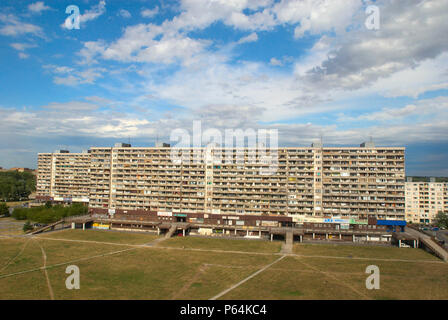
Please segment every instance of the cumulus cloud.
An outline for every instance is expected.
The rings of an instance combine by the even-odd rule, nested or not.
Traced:
[[[282,61],[278,60],[278,59],[274,57],[270,59],[270,64],[274,66],[281,66],[283,65]]]
[[[102,15],[106,12],[106,1],[104,0],[100,0],[98,4],[93,6],[88,10],[87,10],[82,14],[79,17],[80,24],[80,28],[82,28],[82,25],[89,21],[92,21],[96,19]],[[63,28],[67,28],[64,21],[64,23],[60,25]]]
[[[89,65],[98,63],[97,58],[99,56],[103,54],[105,50],[106,46],[107,45],[103,42],[105,41],[98,40],[100,41],[92,41],[84,42],[84,46],[83,47],[77,54],[81,59],[78,63],[82,65],[85,64]]]
[[[7,36],[18,36],[26,34],[29,34],[41,37],[43,37],[42,29],[38,26],[28,23],[21,21],[18,17],[13,14],[8,14],[0,13],[0,22],[3,24],[0,28],[0,34]]]
[[[364,7],[370,1],[354,0],[341,1],[319,0],[239,0],[181,0],[175,15],[162,22],[129,24],[117,39],[87,41],[76,55],[79,59],[77,66],[48,66],[54,82],[63,85],[95,84],[102,77],[101,89],[127,94],[124,108],[113,109],[114,101],[94,96],[85,98],[85,102],[70,102],[42,107],[40,111],[7,111],[9,121],[0,131],[18,132],[19,127],[31,136],[30,128],[35,128],[38,135],[52,134],[63,135],[67,130],[77,137],[138,137],[145,139],[156,132],[161,136],[168,137],[174,128],[191,128],[193,120],[201,119],[205,128],[254,128],[279,129],[280,144],[293,146],[310,143],[323,134],[325,144],[357,144],[372,135],[379,145],[399,145],[420,142],[446,142],[448,131],[446,98],[418,99],[424,93],[448,89],[448,46],[444,31],[448,30],[447,1],[425,0],[412,0],[405,6],[398,0],[379,0],[374,3],[381,8],[381,30],[371,31],[364,28]],[[243,61],[238,55],[238,44],[258,41],[258,35],[263,35],[281,28],[294,42],[309,35],[321,37],[309,50],[293,57],[283,56],[291,52],[280,52],[264,61]],[[227,44],[215,40],[213,35],[194,31],[203,30],[218,22],[244,36]],[[384,97],[413,97],[401,105],[397,102],[374,106],[364,101]],[[160,12],[157,8],[141,10],[141,16],[151,18]],[[26,55],[26,42],[17,41],[11,47]],[[91,18],[97,18],[105,8],[100,2]],[[127,77],[131,72],[139,73],[137,78]],[[104,76],[106,71],[111,76],[120,74],[112,79]],[[119,82],[114,88],[110,80]],[[68,107],[76,111],[68,114]]]
[[[427,120],[429,115],[432,116],[432,119],[439,118],[448,118],[448,97],[442,96],[430,99],[421,99],[412,104],[409,104],[403,107],[393,108],[384,108],[377,112],[363,114],[356,117],[348,117],[343,115],[339,117],[343,121],[381,121],[379,122],[390,121],[401,122],[409,117],[416,117],[417,121],[424,122]]]
[[[119,15],[122,17],[127,19],[132,17],[131,13],[128,11],[124,9],[122,9],[119,11]]]
[[[107,70],[104,68],[88,68],[81,70],[77,70],[73,68],[67,66],[45,65],[42,67],[49,72],[55,75],[53,81],[55,84],[71,86],[76,86],[82,84],[94,84],[98,78],[102,78]]]
[[[87,10],[84,14],[80,15],[80,23],[85,23],[85,22],[97,19],[99,16],[103,15],[106,11],[106,1],[102,0],[98,3],[98,4],[94,6],[89,10]]]
[[[294,36],[297,38],[301,37],[307,32],[313,34],[317,34],[329,31],[342,32],[353,23],[353,17],[361,9],[362,2],[358,0],[282,0],[276,4],[272,9],[279,23],[286,23],[298,26],[294,29]]]
[[[276,26],[288,24],[297,26],[296,35],[309,31],[314,34],[320,32],[342,30],[352,23],[352,18],[355,12],[360,9],[362,2],[358,0],[341,1],[323,0],[316,1],[306,0],[284,0],[277,2],[270,0],[257,1],[251,0],[234,1],[218,0],[182,0],[179,7],[181,12],[171,19],[167,19],[159,25],[155,24],[141,24],[127,27],[120,39],[108,44],[103,54],[103,58],[121,61],[125,61],[174,63],[180,60],[191,60],[196,55],[206,50],[208,39],[190,38],[187,33],[196,30],[202,30],[219,21],[226,25],[239,30],[254,31],[238,41],[239,44],[259,40],[256,31],[272,30]],[[140,14],[145,17],[152,17],[158,13],[159,7],[152,9],[143,9]],[[178,51],[183,50],[187,58],[183,59]]]
[[[103,53],[103,58],[108,59],[131,62],[133,61],[140,62],[164,63],[167,64],[187,60],[199,53],[207,46],[208,41],[202,40],[197,40],[177,33],[171,34],[164,34],[160,27],[149,25],[140,24],[135,26],[127,27],[122,38],[113,43],[106,48]],[[156,38],[161,36],[161,39]]]
[[[25,59],[29,58],[29,55],[25,53],[21,52],[19,52],[18,55],[20,59]]]
[[[0,108],[0,115],[4,120],[9,122],[8,126],[2,126],[0,129],[1,136],[7,136],[14,132],[20,132],[21,136],[40,137],[60,136],[83,137],[95,136],[98,137],[122,137],[151,135],[155,132],[150,121],[134,116],[116,112],[99,110],[99,106],[95,104],[81,101],[72,101],[63,103],[53,103],[42,107],[41,110],[32,110],[34,111],[8,109]]]
[[[12,47],[18,51],[25,51],[26,49],[36,47],[36,45],[27,43],[12,43],[11,46]]]
[[[354,89],[369,85],[382,78],[386,78],[395,73],[410,68],[414,68],[426,60],[435,58],[448,49],[448,40],[444,33],[448,28],[448,5],[447,1],[429,0],[410,0],[405,7],[400,1],[390,0],[376,2],[382,8],[381,13],[382,21],[380,30],[375,32],[363,28],[346,34],[343,39],[336,38],[333,43],[328,58],[308,71],[308,80],[320,86],[333,88]]]
[[[141,16],[147,18],[151,18],[155,16],[159,13],[159,8],[157,5],[155,8],[151,9],[143,9],[141,12]]]
[[[51,9],[50,7],[45,5],[43,1],[37,1],[39,2],[32,3],[28,5],[28,9],[33,13],[39,13],[46,10],[50,10]]]
[[[238,44],[248,43],[250,42],[254,42],[258,41],[258,37],[257,33],[254,32],[250,34],[249,35],[242,38],[238,41]]]
[[[19,51],[18,54],[19,58],[21,59],[25,59],[29,58],[29,54],[25,53],[25,50],[31,48],[38,47],[34,44],[26,43],[12,43],[11,46],[12,47],[16,50]]]

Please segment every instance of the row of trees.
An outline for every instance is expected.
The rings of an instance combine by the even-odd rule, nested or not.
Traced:
[[[51,203],[48,203],[44,206],[29,208],[15,208],[12,214],[12,217],[18,220],[27,220],[39,223],[48,224],[55,222],[65,217],[87,214],[88,210],[87,207],[81,204],[73,204],[69,206],[64,206],[60,205],[52,206]]]
[[[0,172],[0,201],[19,201],[27,198],[35,190],[36,184],[36,177],[33,173],[29,172],[24,172],[8,171],[6,172]]]
[[[436,224],[438,227],[448,229],[448,212],[439,212],[436,217]]]

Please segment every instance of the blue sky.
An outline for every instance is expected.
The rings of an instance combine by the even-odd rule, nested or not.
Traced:
[[[448,38],[448,2],[441,0],[411,0],[406,2],[394,0],[183,0],[177,1],[117,0],[31,1],[1,0],[0,7],[0,114],[3,123],[0,127],[0,167],[36,167],[37,153],[66,148],[74,152],[100,145],[109,146],[118,141],[129,141],[138,146],[153,146],[156,139],[168,141],[174,129],[180,128],[192,131],[193,120],[202,120],[202,129],[279,129],[279,146],[306,146],[323,137],[324,145],[357,145],[371,138],[380,146],[405,146],[407,150],[407,174],[448,176]],[[69,4],[78,6],[81,14],[80,30],[65,28],[66,8]],[[377,31],[366,27],[366,8],[371,5],[379,7],[380,25]]]

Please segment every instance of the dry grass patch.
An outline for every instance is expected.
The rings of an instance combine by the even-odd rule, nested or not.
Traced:
[[[24,221],[18,221],[12,218],[8,217],[6,218],[0,218],[0,235],[6,236],[13,235],[22,235],[24,234],[23,229]]]
[[[281,242],[273,242],[254,240],[217,239],[212,238],[190,237],[175,237],[177,238],[172,238],[161,243],[160,246],[173,247],[179,247],[199,249],[217,250],[234,251],[254,252],[263,253],[279,253],[281,246]]]
[[[278,263],[221,297],[221,299],[254,299],[258,300],[277,299],[289,300],[304,299],[359,299],[360,295],[344,286],[340,281],[325,277],[324,275],[311,269],[304,265],[299,264],[289,256]],[[293,270],[286,269],[286,267],[293,267]]]
[[[21,300],[25,299],[27,300],[31,299],[35,300],[46,299],[50,299],[49,291],[47,285],[43,271],[38,271],[29,273],[6,278],[0,278],[0,300]]]
[[[82,240],[104,242],[114,243],[121,244],[134,244],[136,245],[149,243],[159,237],[156,235],[145,233],[137,233],[125,232],[102,230],[95,230],[91,229],[86,230],[72,229],[67,229],[65,230],[41,235],[40,238],[66,239],[71,240]]]
[[[66,290],[65,285],[65,268],[57,267],[49,270],[56,299],[191,299],[208,299],[249,275],[252,271],[253,266],[262,266],[274,259],[264,256],[253,257],[238,256],[236,263],[248,267],[247,269],[231,269],[219,266],[205,266],[212,261],[222,261],[228,263],[233,260],[230,254],[213,255],[208,253],[174,250],[166,251],[149,248],[138,248],[138,249],[111,256],[84,261],[75,264],[80,268],[81,278],[81,290]],[[202,267],[204,271],[200,272]]]
[[[293,249],[294,253],[307,256],[335,256],[342,257],[365,258],[392,259],[419,260],[439,260],[438,258],[428,253],[421,249],[378,246],[365,246],[326,244],[296,244]]]
[[[91,230],[68,230],[40,235],[24,245],[29,238],[0,238],[0,267],[8,265],[0,274],[0,299],[49,299],[49,292],[43,271],[38,269],[44,264],[39,244],[43,247],[46,253],[49,278],[56,299],[208,299],[229,288],[279,258],[280,242],[216,239],[190,237],[169,239],[154,247],[142,246],[132,246],[150,242],[157,237],[152,235]],[[448,266],[422,250],[363,246],[295,245],[295,252],[304,256],[288,256],[220,298],[222,299],[448,299]],[[69,263],[80,267],[81,290],[67,290],[64,282],[68,276],[65,271]],[[366,267],[373,264],[380,268],[381,290],[369,290],[365,289]],[[383,259],[404,259],[409,261],[396,261],[376,260]],[[22,271],[31,271],[25,274],[10,275]],[[85,242],[76,240],[98,241]]]

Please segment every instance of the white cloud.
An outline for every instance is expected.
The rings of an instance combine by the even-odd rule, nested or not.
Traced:
[[[158,14],[159,12],[159,8],[157,5],[155,8],[151,9],[143,9],[141,12],[141,16],[147,18],[151,18]]]
[[[93,6],[88,10],[85,11],[83,15],[82,13],[79,17],[80,24],[80,28],[82,28],[83,24],[87,23],[86,22],[95,20],[106,12],[106,1],[104,0],[100,0],[98,4]],[[61,24],[61,27],[66,29],[67,27],[65,23],[65,22]]]
[[[22,52],[29,48],[33,48],[37,46],[36,45],[27,43],[12,43],[11,46],[12,47],[18,51],[20,51]]]
[[[318,125],[299,120],[304,116],[318,114],[331,119],[339,110],[350,111],[346,103],[348,99],[365,98],[376,94],[390,97],[405,96],[417,97],[427,91],[447,88],[448,76],[446,69],[448,62],[446,40],[441,36],[446,28],[446,11],[443,2],[427,1],[419,8],[414,5],[421,2],[414,0],[410,6],[399,6],[397,1],[378,0],[383,12],[382,29],[377,32],[358,29],[346,33],[345,28],[363,21],[362,1],[347,1],[344,13],[334,4],[339,2],[305,0],[299,1],[221,1],[183,0],[177,16],[160,24],[140,24],[126,27],[121,37],[113,42],[87,41],[78,53],[81,65],[95,64],[100,58],[123,62],[143,62],[121,69],[135,71],[145,78],[145,82],[128,83],[124,81],[121,90],[142,95],[128,102],[127,106],[135,104],[154,118],[154,105],[161,102],[179,106],[172,114],[161,116],[158,121],[151,121],[129,111],[125,113],[102,113],[88,106],[76,105],[77,113],[69,116],[64,110],[68,103],[59,108],[48,106],[43,113],[23,112],[10,119],[17,124],[35,125],[42,134],[47,130],[61,134],[68,131],[59,123],[35,124],[44,117],[53,116],[64,125],[70,120],[69,128],[75,135],[110,136],[143,136],[156,130],[162,134],[178,126],[190,128],[192,118],[201,118],[209,127],[261,127],[260,122],[272,123],[263,127],[280,129],[281,141],[294,145],[311,142],[323,134],[325,143],[352,144],[366,139],[371,135],[384,144],[399,144],[424,141],[447,141],[447,102],[442,99],[422,100],[395,107],[384,107],[375,113],[371,111],[352,118],[344,116],[340,121],[375,121],[381,124],[362,128],[344,129],[335,124]],[[211,40],[193,38],[189,32],[206,28],[217,21],[236,29],[246,31],[249,35],[232,44],[259,40],[257,32],[280,26],[293,26],[296,36],[334,31],[322,37],[305,56],[296,61],[293,72],[287,73],[286,68],[271,68],[293,62],[291,57],[272,57],[268,64],[243,61],[233,64],[233,47],[213,49]],[[51,66],[55,83],[66,85],[90,84],[103,77],[105,70],[101,68],[77,69],[65,66]],[[157,72],[166,70],[164,64],[180,63],[180,67],[161,77]],[[93,97],[85,100],[99,105],[101,99]],[[405,123],[411,117],[418,118],[412,124]],[[358,111],[366,105],[352,107]],[[17,42],[15,50],[23,47]],[[285,124],[284,119],[296,124]]]
[[[230,1],[226,0],[182,0],[180,4],[180,14],[171,19],[167,19],[159,25],[153,24],[141,24],[127,27],[122,37],[108,46],[104,52],[103,58],[121,61],[169,63],[188,60],[201,53],[207,48],[206,41],[201,39],[193,39],[188,36],[188,32],[203,29],[216,22],[220,21],[226,25],[237,29],[251,31],[270,30],[276,26],[286,24],[298,25],[302,30],[307,20],[311,22],[305,31],[309,31],[314,33],[326,31],[342,30],[350,24],[353,15],[361,6],[361,0],[338,1],[322,0],[317,1],[305,0],[284,0],[277,2],[270,0],[257,1],[253,0]],[[143,9],[140,14],[145,17],[152,17],[159,12],[159,6],[152,9]],[[253,32],[248,36],[241,39],[236,43],[245,43],[259,40],[257,33]],[[178,50],[184,50],[186,58],[184,60]]]
[[[274,57],[270,59],[270,64],[274,66],[281,66],[283,65],[282,61],[278,60],[278,59]]]
[[[102,41],[87,41],[89,42],[84,42],[84,47],[76,54],[81,57],[79,64],[89,64],[87,65],[98,63],[96,59],[98,56],[103,54],[105,50],[106,44]]]
[[[94,84],[98,78],[102,78],[107,70],[103,68],[89,68],[82,70],[76,70],[73,68],[65,66],[48,65],[44,65],[43,68],[49,72],[53,73],[55,75],[53,79],[55,84],[71,86],[76,86],[82,84]]]
[[[29,55],[22,52],[18,52],[20,53],[18,55],[20,59],[25,59],[29,58]]]
[[[97,19],[100,16],[106,12],[106,2],[105,0],[101,0],[98,4],[99,5],[94,6],[89,10],[87,10],[84,14],[80,15],[80,22],[81,24],[86,22],[89,21]]]
[[[125,18],[127,19],[132,17],[131,13],[128,11],[124,9],[121,9],[119,13],[121,17]]]
[[[253,32],[247,36],[242,38],[238,41],[238,44],[240,44],[254,42],[258,41],[258,37],[257,33]]]
[[[448,2],[435,0],[410,0],[405,7],[400,2],[392,0],[383,0],[376,3],[381,9],[381,29],[375,32],[362,27],[357,30],[346,33],[343,37],[336,38],[330,41],[331,49],[327,58],[318,65],[308,71],[308,80],[317,86],[329,88],[339,88],[349,90],[361,88],[372,84],[377,80],[386,78],[400,71],[417,67],[426,60],[435,58],[448,49],[448,39],[445,34],[445,30],[448,30]],[[358,22],[362,24],[362,18]]]
[[[433,120],[440,119],[448,119],[448,97],[440,96],[435,98],[418,100],[412,104],[407,105],[403,107],[393,108],[384,108],[377,112],[369,113],[354,117],[348,117],[344,115],[339,116],[341,121],[378,121],[382,122],[387,121],[401,122],[407,118],[412,116],[417,118],[417,121],[424,123],[429,119]]]
[[[28,5],[28,8],[31,12],[35,13],[39,13],[46,10],[50,10],[51,9],[50,7],[45,5],[43,1],[39,1]]]
[[[4,23],[0,28],[0,34],[7,36],[17,36],[27,34],[32,34],[41,37],[43,37],[42,29],[38,26],[29,23],[25,23],[18,19],[15,15],[11,14],[6,14],[0,13],[0,22]]]
[[[448,89],[448,74],[442,66],[448,66],[448,51],[433,59],[428,59],[422,62],[417,66],[405,69],[395,73],[384,79],[379,79],[370,86],[365,89],[360,90],[360,94],[378,93],[386,97],[392,97],[392,98],[405,96],[414,98],[418,98],[422,93],[439,90]]]
[[[208,42],[203,40],[196,40],[180,34],[163,34],[162,30],[158,26],[140,24],[132,27],[127,27],[123,36],[104,50],[103,57],[109,59],[128,62],[134,61],[139,62],[146,62],[170,64],[179,61],[185,61],[190,59],[197,54],[201,53],[208,44]],[[157,40],[153,38],[160,36],[162,37]]]

